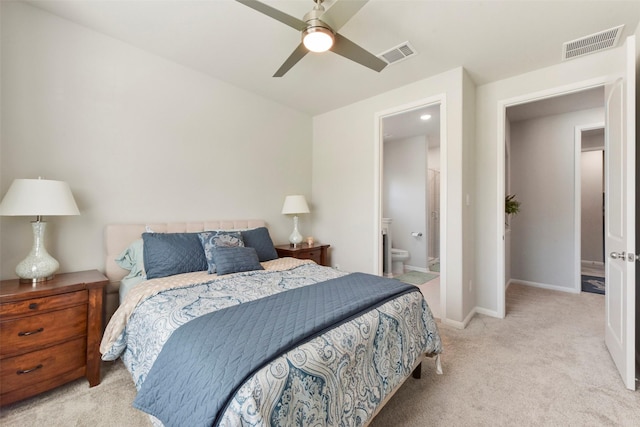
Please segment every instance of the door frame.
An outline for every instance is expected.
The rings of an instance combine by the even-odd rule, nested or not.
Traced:
[[[578,125],[574,128],[574,185],[574,234],[575,238],[574,245],[574,252],[576,256],[574,267],[574,285],[573,290],[577,293],[581,293],[581,253],[582,231],[581,227],[582,223],[581,194],[581,178],[582,174],[581,165],[581,156],[583,152],[582,147],[582,133],[586,131],[606,128],[604,122],[599,122],[590,124]],[[604,153],[605,147],[589,150],[590,151],[602,150]]]
[[[441,322],[445,322],[447,318],[446,311],[446,277],[447,273],[446,238],[447,180],[447,160],[446,94],[442,93],[431,97],[421,99],[375,113],[374,134],[374,222],[374,242],[373,265],[375,273],[383,276],[382,220],[383,160],[384,137],[382,128],[383,118],[415,110],[420,108],[439,104],[440,108],[440,208],[441,215],[440,230],[440,303]]]
[[[505,190],[505,165],[506,111],[509,107],[564,95],[604,86],[608,82],[612,80],[611,76],[603,76],[582,81],[566,85],[501,100],[497,102],[498,114],[496,154],[497,160],[497,185],[496,189],[497,199],[496,231],[497,229],[496,241],[498,242],[496,262],[497,281],[496,304],[498,317],[503,319],[506,315],[506,306],[505,295],[506,289],[505,276],[505,220],[504,216],[505,206],[504,194]]]

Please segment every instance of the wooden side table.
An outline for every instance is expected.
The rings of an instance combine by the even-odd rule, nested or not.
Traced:
[[[316,244],[310,246],[306,243],[302,243],[294,247],[290,244],[286,245],[279,245],[275,247],[279,257],[291,257],[299,259],[310,259],[320,265],[329,266],[327,254],[329,246],[331,245],[325,244],[326,245]]]
[[[100,383],[100,359],[99,346],[102,334],[104,288],[109,280],[97,270],[58,274],[52,280],[36,284],[20,284],[18,279],[0,281],[0,405],[12,403],[32,396],[84,376],[92,387]]]

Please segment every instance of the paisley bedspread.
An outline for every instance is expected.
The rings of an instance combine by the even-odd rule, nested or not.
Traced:
[[[220,426],[267,426],[271,425],[360,426],[369,422],[387,395],[409,375],[415,364],[425,353],[438,354],[442,348],[436,325],[429,308],[418,291],[404,295],[317,337],[277,358],[248,379],[235,394],[222,417]],[[140,301],[119,336],[102,347],[103,359],[110,360],[122,357],[134,380],[136,387],[140,388],[164,344],[174,330],[190,320],[215,310],[268,296],[285,290],[314,284],[347,274],[333,269],[306,263],[286,270],[246,272],[220,277],[210,275],[193,284],[165,290]]]

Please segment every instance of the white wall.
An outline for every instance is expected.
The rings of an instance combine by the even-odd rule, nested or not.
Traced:
[[[575,127],[604,121],[604,108],[600,108],[519,121],[511,123],[510,143],[511,177],[511,193],[516,195],[521,204],[520,212],[510,219],[511,233],[511,274],[513,279],[529,282],[551,288],[571,290],[575,285],[574,269],[576,257],[575,201]]]
[[[586,151],[581,154],[580,177],[581,175],[581,260],[584,262],[604,263],[603,252],[603,177],[603,150],[597,150],[595,151]],[[604,144],[604,139],[600,141]]]
[[[476,257],[475,248],[476,235],[475,218],[479,197],[476,193],[475,185],[477,161],[476,110],[476,85],[465,71],[462,76],[463,94],[462,153],[462,191],[459,195],[460,199],[454,200],[462,205],[462,219],[460,240],[463,250],[463,270],[461,284],[463,288],[461,293],[463,306],[463,311],[466,315],[464,319],[465,325],[476,311],[478,289],[475,280],[475,262]]]
[[[520,101],[562,90],[566,90],[601,80],[612,80],[621,75],[624,69],[624,47],[590,55],[554,66],[477,87],[476,120],[476,206],[475,225],[476,231],[475,260],[478,307],[485,313],[499,316],[499,293],[503,292],[503,285],[499,279],[504,272],[498,273],[498,266],[504,267],[504,259],[499,260],[503,255],[503,218],[504,200],[503,180],[500,171],[504,171],[502,149],[505,140],[498,138],[499,104]]]
[[[311,117],[285,107],[32,7],[22,2],[0,2],[2,10],[2,117],[0,191],[4,194],[14,178],[34,178],[38,176],[68,181],[81,212],[81,216],[46,218],[50,222],[47,248],[60,262],[62,271],[103,268],[103,229],[108,223],[246,218],[263,218],[269,223],[275,242],[286,242],[292,226],[291,219],[280,214],[285,195],[301,193],[308,195],[313,212],[315,200],[311,199]],[[2,217],[0,221],[0,277],[14,277],[14,266],[30,251],[32,235],[29,217]],[[311,235],[311,213],[300,220],[302,231]]]
[[[425,210],[427,194],[426,181],[427,157],[427,140],[425,136],[418,136],[410,138],[390,141],[384,143],[383,181],[383,217],[391,218],[392,247],[409,251],[410,259],[405,262],[405,266],[426,269],[427,265],[427,254],[426,254],[428,230],[426,230],[426,214]],[[411,232],[421,232],[423,237],[412,237]]]
[[[375,172],[377,165],[376,115],[395,108],[443,95],[447,98],[442,113],[446,115],[446,127],[440,131],[446,135],[443,143],[446,147],[446,165],[441,165],[447,172],[448,193],[446,197],[447,229],[441,240],[446,241],[446,313],[447,320],[462,322],[469,313],[465,306],[475,304],[463,282],[473,273],[468,269],[473,260],[464,260],[463,241],[472,241],[473,225],[467,214],[468,207],[463,205],[463,193],[472,193],[473,169],[466,169],[463,163],[463,135],[468,146],[472,144],[473,127],[470,121],[463,119],[463,114],[471,115],[475,107],[473,99],[463,106],[463,101],[473,96],[473,85],[461,67],[441,74],[318,116],[313,118],[313,193],[316,206],[314,229],[318,236],[332,245],[332,264],[339,264],[344,270],[376,273],[374,257],[378,249],[374,243],[375,234],[381,225],[375,223],[377,208],[377,201]]]

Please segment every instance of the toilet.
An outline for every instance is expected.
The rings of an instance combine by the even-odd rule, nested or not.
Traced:
[[[392,273],[394,276],[404,274],[404,263],[410,258],[409,251],[395,248],[391,248]]]
[[[392,218],[382,218],[382,224],[384,263],[383,271],[386,277],[391,277],[404,274],[404,264],[410,257],[410,253],[406,250],[399,249],[391,247],[393,243],[391,233],[391,228]]]

